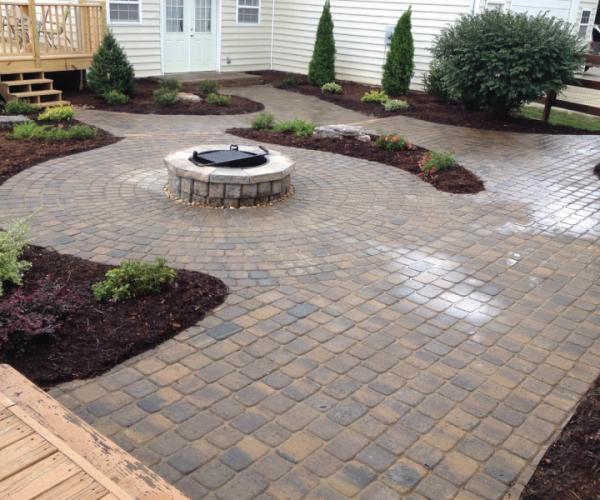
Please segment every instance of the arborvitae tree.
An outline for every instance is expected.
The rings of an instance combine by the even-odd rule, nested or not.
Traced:
[[[390,95],[404,95],[408,92],[411,79],[414,73],[414,48],[413,39],[411,31],[411,10],[410,7],[399,19],[392,38],[391,45],[384,68],[384,73],[382,82],[382,86],[386,93]]]
[[[319,22],[313,54],[309,67],[308,80],[314,85],[322,86],[326,83],[335,81],[335,53],[334,26],[330,10],[330,1],[326,0],[321,17]]]
[[[94,55],[91,66],[87,73],[87,82],[90,89],[98,95],[103,95],[113,90],[115,90],[127,95],[131,95],[134,90],[134,71],[132,66],[128,61],[127,57],[111,32],[107,31],[100,46]]]

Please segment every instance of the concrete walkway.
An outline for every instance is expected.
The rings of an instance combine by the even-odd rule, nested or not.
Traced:
[[[241,140],[224,135],[225,128],[249,121],[250,117],[135,116],[85,110],[78,118],[127,137],[114,146],[48,162],[20,173],[0,187],[0,219],[24,215],[41,207],[33,222],[33,242],[104,263],[165,255],[174,266],[212,273],[224,279],[233,290],[225,305],[194,328],[93,380],[69,383],[52,391],[63,403],[194,498],[246,499],[345,498],[377,499],[418,498],[516,498],[550,443],[600,370],[600,185],[592,170],[600,151],[599,136],[548,136],[485,132],[433,124],[400,117],[376,121],[313,98],[260,86],[235,91],[264,102],[279,117],[301,116],[323,123],[363,122],[372,130],[399,131],[417,144],[455,152],[463,164],[483,177],[488,190],[475,196],[440,193],[413,176],[385,165],[321,152],[275,147],[296,159],[295,196],[275,206],[235,211],[190,208],[168,201],[161,190],[167,178],[161,159],[170,151],[198,144]]]

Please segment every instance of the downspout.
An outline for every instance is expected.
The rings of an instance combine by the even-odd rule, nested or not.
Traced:
[[[273,70],[274,50],[274,37],[275,15],[275,0],[272,0],[272,10],[271,31],[271,38],[270,59],[270,69]]]

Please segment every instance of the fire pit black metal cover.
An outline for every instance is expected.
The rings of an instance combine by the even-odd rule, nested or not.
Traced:
[[[194,151],[189,160],[199,166],[216,166],[234,168],[248,168],[257,167],[265,164],[268,160],[269,151],[260,145],[259,148],[265,153],[256,153],[244,151],[240,151],[238,145],[230,145],[230,149],[203,151]]]

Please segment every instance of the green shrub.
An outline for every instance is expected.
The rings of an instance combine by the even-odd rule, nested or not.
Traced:
[[[433,178],[435,174],[457,167],[457,162],[451,153],[443,152],[430,151],[424,155],[419,162],[419,166],[421,170],[421,174],[424,178],[429,179]]]
[[[272,128],[274,123],[274,118],[273,114],[263,112],[258,115],[252,122],[252,128],[258,130],[268,130]]]
[[[449,102],[450,100],[448,88],[444,80],[444,74],[443,65],[441,62],[434,60],[430,65],[428,73],[423,76],[424,89],[426,93],[439,99],[443,102]]]
[[[410,7],[399,19],[392,37],[390,50],[387,55],[382,82],[382,87],[388,95],[407,95],[411,79],[414,73],[414,45],[411,30],[411,9]]]
[[[295,87],[299,85],[299,79],[297,75],[293,73],[285,73],[282,78],[281,86],[284,87]]]
[[[7,282],[17,285],[21,285],[22,281],[23,273],[31,267],[30,263],[20,259],[27,243],[29,229],[26,218],[9,224],[6,229],[0,231],[0,298],[3,294],[3,284]]]
[[[129,100],[129,96],[117,90],[111,90],[103,95],[104,100],[108,105],[113,106],[126,104]]]
[[[8,114],[30,114],[35,112],[39,110],[39,107],[36,106],[25,100],[18,99],[16,100],[8,101],[4,106],[4,112]]]
[[[316,38],[312,58],[309,65],[308,79],[310,83],[317,86],[321,86],[327,83],[335,80],[335,56],[336,50],[334,36],[334,26],[331,14],[329,0],[326,0],[324,6],[317,30]]]
[[[217,81],[211,80],[208,80],[200,82],[199,87],[200,92],[202,95],[217,94],[219,93],[219,84]]]
[[[89,125],[81,124],[74,125],[68,128],[58,127],[47,125],[40,125],[34,122],[26,122],[26,123],[15,125],[8,137],[15,140],[34,139],[48,141],[57,141],[73,139],[76,140],[83,140],[90,139],[96,136],[97,130]]]
[[[227,95],[216,94],[214,93],[209,93],[205,98],[205,100],[208,104],[220,106],[229,106],[231,103],[231,97]]]
[[[302,137],[307,137],[312,136],[316,127],[314,123],[306,121],[299,119],[294,119],[285,121],[277,122],[273,127],[274,132],[287,133],[292,133],[297,136]]]
[[[67,129],[67,139],[84,140],[91,139],[97,136],[97,129],[85,124],[77,124],[72,126]]]
[[[443,30],[432,51],[437,62],[442,65],[443,79],[451,98],[457,100],[470,109],[488,109],[499,115],[505,115],[521,106],[524,102],[533,101],[552,91],[558,93],[573,79],[576,71],[582,67],[585,47],[569,23],[546,15],[533,16],[509,12],[487,11],[480,14],[462,16],[455,25]]]
[[[409,108],[409,104],[406,101],[397,99],[390,99],[382,103],[385,110],[385,111],[389,111],[406,110]]]
[[[330,82],[321,86],[321,91],[324,93],[342,94],[343,90],[342,86],[335,82]]]
[[[160,292],[166,287],[173,282],[176,276],[176,271],[167,266],[165,258],[157,258],[153,264],[136,261],[123,261],[119,266],[108,271],[104,280],[93,285],[92,290],[96,299],[100,301],[111,300],[117,302],[142,295]]]
[[[123,50],[118,43],[111,32],[107,31],[100,46],[94,55],[91,66],[87,73],[87,81],[89,88],[97,95],[101,97],[112,90],[116,90],[127,95],[132,95],[135,84],[133,67],[129,62]]]
[[[409,144],[404,137],[396,134],[389,135],[381,135],[375,140],[375,145],[381,149],[392,151],[398,151],[403,150],[408,148]]]
[[[180,82],[175,79],[170,78],[168,79],[164,79],[160,80],[158,88],[165,92],[173,92],[177,93],[181,91],[182,86]]]
[[[170,106],[174,105],[177,101],[177,96],[178,92],[169,90],[168,89],[158,88],[153,91],[153,98],[156,104],[160,106]]]
[[[389,98],[385,91],[373,89],[367,92],[361,97],[361,101],[364,102],[385,103]]]
[[[46,108],[43,112],[38,115],[38,120],[43,121],[66,121],[71,120],[74,116],[74,111],[72,105],[65,105],[61,106],[55,106]]]

